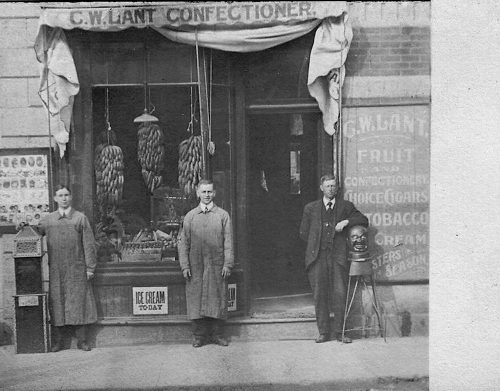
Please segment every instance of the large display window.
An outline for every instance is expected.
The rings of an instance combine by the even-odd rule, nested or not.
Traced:
[[[89,172],[89,167],[84,167],[82,174],[91,176],[93,192],[91,216],[94,223],[99,249],[99,262],[104,263],[165,260],[169,262],[176,260],[176,240],[184,214],[197,203],[195,187],[201,177],[208,177],[215,181],[219,191],[216,202],[231,213],[231,137],[233,112],[228,56],[221,52],[173,43],[153,31],[134,30],[121,33],[87,33],[90,39],[90,59],[85,59],[91,70],[88,80],[83,81],[91,87],[92,151],[93,170]],[[143,251],[151,256],[129,257],[130,242],[142,242]],[[137,122],[144,111],[157,118],[155,122]],[[208,120],[203,131],[200,105],[206,110]],[[156,242],[161,242],[162,257],[153,249],[160,245]],[[72,153],[76,155],[84,151],[77,150]],[[143,242],[151,243],[151,250]],[[203,85],[198,84],[199,77]]]

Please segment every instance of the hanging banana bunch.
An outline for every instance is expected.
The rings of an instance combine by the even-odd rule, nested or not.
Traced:
[[[158,125],[150,122],[143,122],[138,131],[138,159],[142,169],[142,175],[145,183],[150,193],[151,193],[162,184],[162,177],[161,173],[164,166],[164,159],[165,153],[163,133]]]
[[[202,175],[202,147],[201,136],[196,136],[192,135],[180,143],[179,148],[178,172],[179,172],[178,180],[180,188],[183,189],[185,195],[189,197],[193,195]]]
[[[100,210],[102,215],[106,215],[110,209],[114,211],[120,204],[122,200],[124,177],[123,173],[124,165],[123,153],[120,147],[111,144],[111,140],[114,139],[111,128],[108,128],[107,133],[108,142],[104,142],[96,146],[94,156],[94,165],[96,181],[96,195]]]

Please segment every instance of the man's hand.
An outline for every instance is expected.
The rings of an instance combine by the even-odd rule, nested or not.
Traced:
[[[227,267],[223,267],[222,271],[221,275],[222,273],[223,278],[228,279],[231,274],[231,269]]]
[[[87,280],[90,280],[94,278],[94,272],[87,271],[86,273],[87,277]]]
[[[347,220],[343,220],[336,224],[335,231],[337,232],[341,232],[349,223],[349,221]]]
[[[184,269],[182,272],[184,277],[186,280],[190,280],[191,278],[191,272],[189,268],[188,269]]]
[[[16,227],[16,231],[19,231],[26,226],[29,226],[29,224],[23,221],[17,223],[15,229]]]

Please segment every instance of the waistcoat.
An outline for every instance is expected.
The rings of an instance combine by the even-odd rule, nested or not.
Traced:
[[[328,213],[324,205],[322,207],[321,217],[322,227],[321,232],[320,249],[328,249],[326,248],[333,249],[333,238],[335,234],[334,218],[334,214],[332,209]]]

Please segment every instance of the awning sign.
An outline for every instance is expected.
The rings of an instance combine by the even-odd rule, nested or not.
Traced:
[[[168,314],[168,287],[133,287],[133,315],[140,315],[163,314]]]
[[[93,8],[68,8],[44,9],[41,16],[41,24],[66,29],[80,28],[86,30],[120,30],[132,27],[140,28],[150,26],[161,27],[166,26],[179,27],[183,26],[216,25],[232,25],[236,24],[253,25],[272,24],[295,21],[304,21],[312,19],[322,19],[329,16],[338,16],[345,8],[345,4],[334,2],[298,1],[296,2],[251,2],[175,3],[159,6],[125,7]]]

